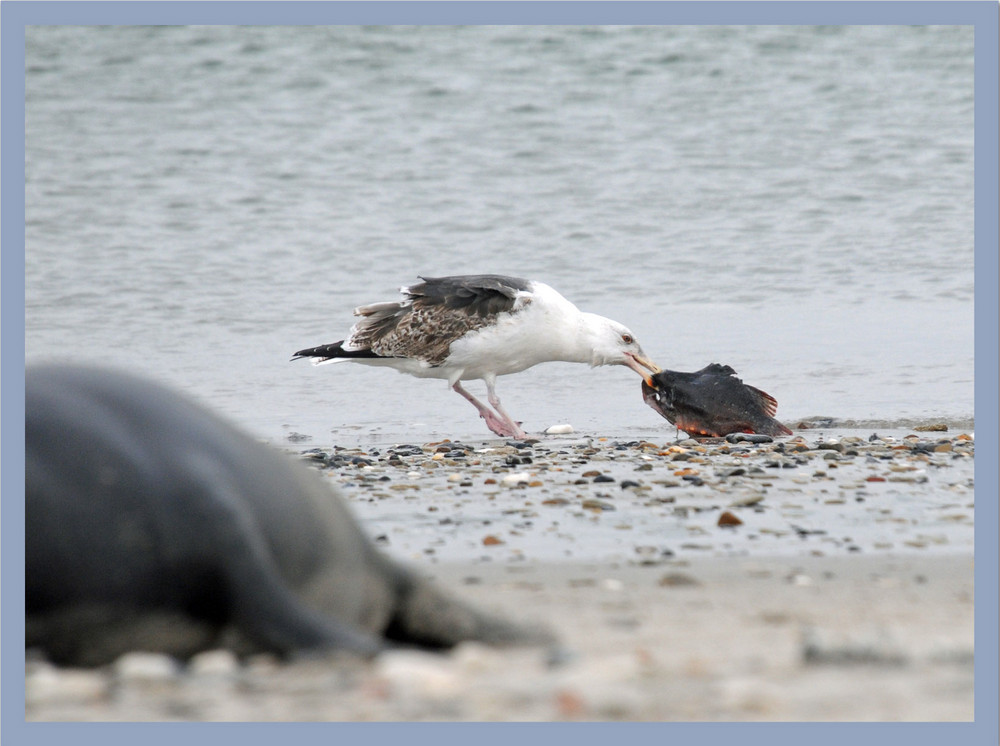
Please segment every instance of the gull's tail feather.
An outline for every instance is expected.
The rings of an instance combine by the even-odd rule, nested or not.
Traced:
[[[344,349],[344,340],[334,343],[301,350],[293,354],[291,361],[306,358],[311,359],[312,363],[316,365],[352,358],[375,358],[382,357],[368,349]]]

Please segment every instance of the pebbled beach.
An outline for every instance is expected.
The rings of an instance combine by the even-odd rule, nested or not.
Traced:
[[[561,638],[556,648],[499,650],[467,644],[443,655],[398,649],[367,664],[341,656],[282,663],[264,655],[241,663],[224,651],[205,652],[184,667],[164,657],[135,652],[98,671],[57,669],[30,656],[26,668],[26,715],[29,720],[211,720],[464,721],[971,720],[973,716],[973,617],[974,437],[971,432],[799,430],[792,437],[761,443],[739,437],[701,441],[654,437],[629,440],[571,435],[485,441],[313,446],[298,435],[295,457],[306,459],[346,496],[362,523],[384,549],[463,598],[511,619],[548,624]]]
[[[713,556],[819,555],[903,551],[973,551],[974,436],[966,432],[882,432],[826,429],[778,439],[742,434],[703,440],[684,439],[547,436],[519,441],[441,442],[379,446],[316,448],[303,453],[350,499],[359,517],[388,550],[402,559],[477,562],[585,560],[643,562],[672,557]]]

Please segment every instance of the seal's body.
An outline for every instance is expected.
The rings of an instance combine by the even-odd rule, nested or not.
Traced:
[[[441,649],[469,639],[498,644],[541,641],[544,636],[489,617],[452,599],[378,551],[361,530],[340,497],[312,469],[252,439],[197,404],[157,384],[122,373],[96,368],[43,366],[26,370],[26,647],[41,647],[55,663],[98,666],[129,650],[154,650],[185,658],[209,647],[228,646],[239,652],[343,649],[370,656],[390,641]]]

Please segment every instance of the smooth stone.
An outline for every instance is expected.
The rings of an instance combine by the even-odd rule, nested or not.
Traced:
[[[568,424],[559,424],[548,427],[544,432],[550,435],[571,434],[575,432],[573,426],[567,423]]]
[[[144,652],[131,652],[118,657],[113,666],[114,672],[117,679],[124,682],[137,683],[158,683],[172,680],[179,672],[179,665],[175,659],[165,654]]]

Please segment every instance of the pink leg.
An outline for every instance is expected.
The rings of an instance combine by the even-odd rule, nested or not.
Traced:
[[[503,437],[523,438],[526,434],[510,418],[501,412],[503,416],[499,416],[462,387],[459,381],[451,387],[475,406],[491,431]]]
[[[487,388],[488,400],[491,405],[513,431],[513,437],[520,438],[525,438],[526,434],[520,427],[520,423],[513,420],[508,413],[504,410],[498,397],[495,391],[495,379],[485,378]]]

